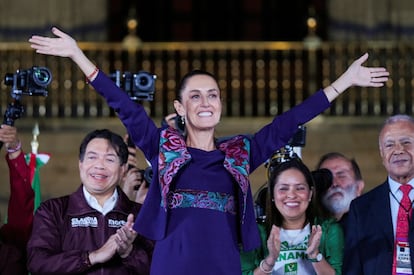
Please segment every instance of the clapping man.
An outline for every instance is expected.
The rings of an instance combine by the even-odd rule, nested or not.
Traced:
[[[86,136],[80,146],[79,159],[79,165],[81,184],[77,191],[67,196],[49,200],[42,203],[35,214],[32,234],[28,244],[28,263],[29,271],[34,274],[149,274],[153,243],[136,233],[132,228],[134,218],[139,212],[141,205],[129,200],[118,186],[127,168],[128,149],[122,137],[108,130],[94,130]]]

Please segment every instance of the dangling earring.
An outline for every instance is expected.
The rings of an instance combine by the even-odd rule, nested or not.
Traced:
[[[186,117],[177,115],[175,122],[176,122],[176,126],[175,124],[177,130],[182,134],[186,133],[185,132],[185,118]]]

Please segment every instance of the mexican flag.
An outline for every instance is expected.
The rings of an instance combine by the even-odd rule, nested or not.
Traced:
[[[35,196],[34,201],[34,212],[38,208],[41,202],[41,196],[40,175],[40,168],[48,162],[51,156],[47,153],[39,153],[37,154],[33,153],[29,153],[25,155],[26,163],[28,164],[30,171],[30,178],[34,192]]]

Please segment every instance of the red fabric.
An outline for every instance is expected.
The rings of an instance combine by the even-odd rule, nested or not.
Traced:
[[[9,199],[7,219],[7,223],[0,228],[0,274],[12,274],[17,275],[24,274],[28,274],[26,268],[26,246],[32,230],[34,205],[34,192],[31,186],[30,170],[26,162],[23,151],[14,159],[10,159],[7,153],[6,158],[9,168],[10,195]]]
[[[25,160],[24,154],[22,151],[18,157],[12,160],[6,154],[6,159],[9,166],[10,182],[10,193],[7,218],[7,223],[0,228],[0,239],[5,243],[14,245],[25,251],[27,243],[31,233],[33,221],[34,201],[34,192],[31,185],[31,176],[29,167]]]
[[[400,186],[400,190],[403,192],[403,196],[401,200],[397,218],[396,233],[396,242],[401,241],[408,242],[409,222],[409,217],[411,217],[412,208],[411,203],[412,203],[409,197],[409,193],[413,187],[408,184],[404,184]],[[393,270],[393,275],[397,274],[396,273],[396,244],[394,249]]]

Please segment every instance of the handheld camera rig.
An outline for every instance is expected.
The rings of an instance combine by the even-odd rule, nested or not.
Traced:
[[[122,72],[118,70],[108,76],[116,83],[116,85],[125,91],[133,101],[139,101],[143,100],[148,101],[152,101],[155,90],[155,85],[156,75],[150,73],[145,71],[140,71],[136,73],[126,72],[122,73]]]
[[[6,73],[4,80],[4,84],[8,86],[12,86],[11,92],[12,102],[9,103],[5,111],[4,115],[3,124],[13,126],[15,120],[21,117],[24,112],[24,107],[21,103],[21,98],[23,95],[36,96],[47,96],[48,94],[46,88],[50,83],[52,79],[52,75],[49,69],[45,67],[40,67],[34,66],[28,69],[22,70],[18,70],[14,73]],[[0,150],[1,148],[4,142],[0,142]]]

